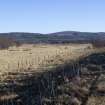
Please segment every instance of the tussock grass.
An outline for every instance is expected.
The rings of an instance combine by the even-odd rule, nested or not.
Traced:
[[[43,68],[45,71],[46,67],[48,68],[53,67],[55,65],[61,64],[68,60],[77,58],[78,57],[88,52],[88,46],[92,46],[90,44],[78,45],[74,44],[62,45],[43,45],[39,44],[37,45],[24,45],[17,47],[11,47],[7,50],[0,50],[0,74],[11,72],[26,72],[33,71],[38,72],[42,70]]]

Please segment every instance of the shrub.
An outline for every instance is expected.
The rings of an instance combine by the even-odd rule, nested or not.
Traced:
[[[0,36],[0,49],[6,49],[10,47],[10,46],[14,46],[15,44],[15,46],[19,45],[19,43],[10,38],[8,38],[4,36]]]

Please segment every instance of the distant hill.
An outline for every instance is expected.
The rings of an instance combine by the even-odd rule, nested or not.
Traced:
[[[46,34],[34,33],[27,33],[21,32],[5,33],[0,33],[0,37],[3,36],[4,36],[11,39],[15,40],[16,42],[23,43],[86,43],[90,42],[88,43],[92,42],[90,43],[99,42],[104,42],[105,40],[105,33],[103,32],[94,33],[90,32],[85,32],[69,31],[62,31],[64,32],[59,32]]]

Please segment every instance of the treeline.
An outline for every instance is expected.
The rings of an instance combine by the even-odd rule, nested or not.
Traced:
[[[20,45],[25,43],[26,44],[36,44],[40,43],[44,44],[42,43],[51,44],[67,44],[71,43],[78,44],[85,44],[90,43],[95,47],[99,47],[97,48],[101,47],[105,47],[105,41],[103,40],[76,40],[62,39],[42,39],[44,38],[40,39],[39,37],[39,41],[37,38],[32,41],[33,40],[29,41],[29,40],[25,42],[23,41],[16,41],[15,39],[5,36],[0,36],[0,49],[7,49],[11,46],[20,46]]]
[[[94,47],[99,47],[97,48],[104,47],[105,47],[105,41],[103,40],[95,40],[91,42]]]
[[[0,49],[7,49],[11,46],[19,46],[20,44],[21,43],[17,42],[11,38],[6,37],[4,36],[0,36]]]

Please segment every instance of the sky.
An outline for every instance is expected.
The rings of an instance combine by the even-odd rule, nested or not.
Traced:
[[[73,31],[92,32],[105,32],[105,0],[0,0],[0,33],[5,32],[25,32],[44,33],[49,33],[61,31]]]

